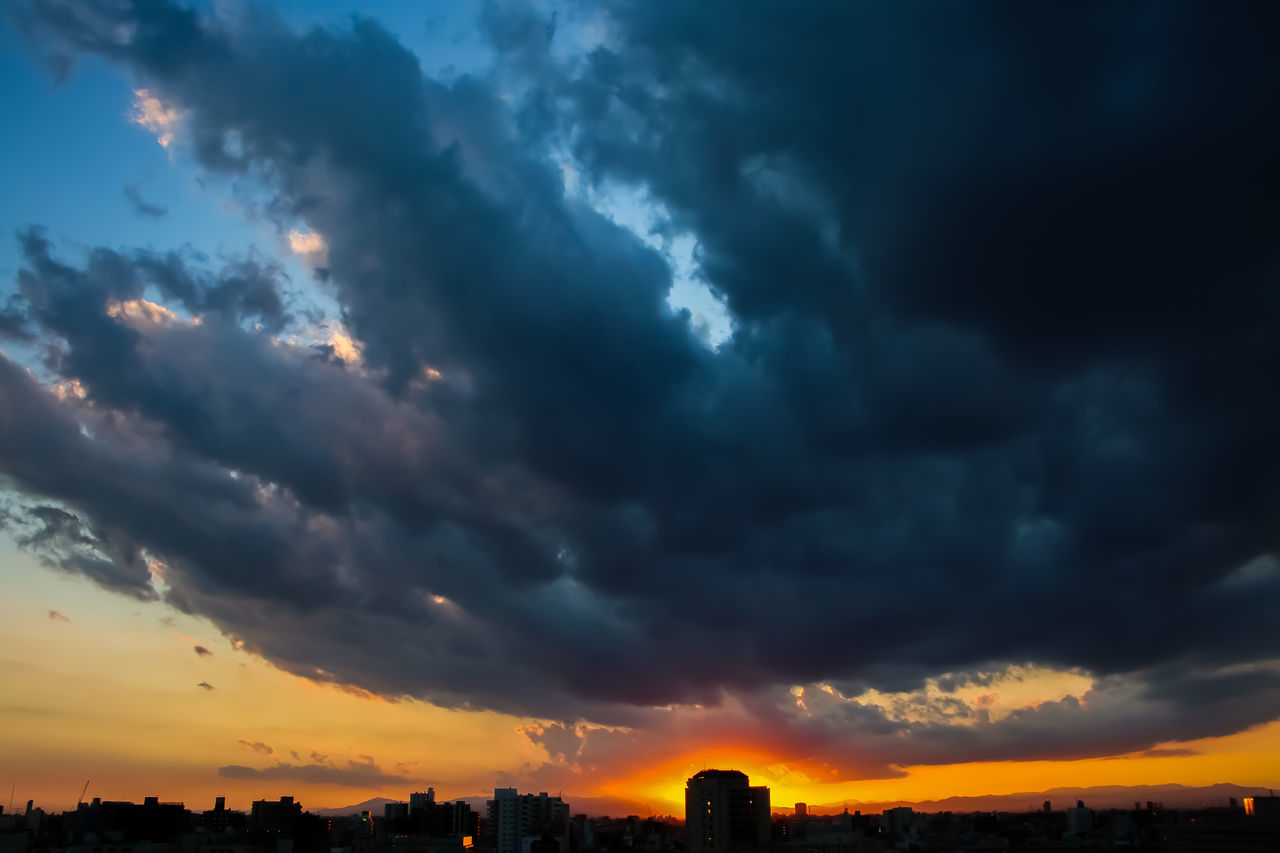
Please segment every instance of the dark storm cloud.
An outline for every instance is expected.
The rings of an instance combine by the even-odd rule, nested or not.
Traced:
[[[267,779],[332,784],[356,787],[374,787],[395,783],[402,783],[411,781],[406,777],[385,772],[369,758],[359,761],[348,761],[346,766],[341,767],[323,764],[293,765],[281,763],[261,770],[241,765],[231,765],[220,767],[218,773],[220,777],[238,779]]]
[[[583,58],[554,59],[549,27],[522,11],[495,6],[484,21],[508,60],[493,81],[464,77],[449,85],[422,77],[416,59],[373,21],[297,34],[259,9],[222,21],[154,2],[17,5],[15,15],[49,49],[104,55],[186,114],[185,136],[209,173],[259,182],[281,230],[303,223],[327,242],[327,273],[364,355],[357,366],[267,338],[291,327],[275,269],[248,263],[205,274],[181,256],[93,249],[82,264],[59,260],[38,231],[23,234],[22,321],[52,342],[47,369],[86,392],[58,399],[7,359],[0,367],[0,469],[38,505],[67,515],[31,542],[111,588],[152,590],[141,550],[162,563],[169,597],[294,673],[392,695],[663,730],[650,705],[744,697],[742,719],[770,725],[798,753],[842,741],[845,767],[886,774],[894,763],[1119,753],[1242,728],[1280,715],[1275,672],[1252,663],[1279,655],[1276,514],[1280,506],[1280,312],[1277,222],[1280,68],[1271,58],[1276,17],[1270,5],[925,6],[624,3],[613,6],[610,41]],[[777,686],[829,679],[844,695],[916,688],[926,676],[984,672],[1017,661],[1086,669],[1098,678],[1089,703],[1070,698],[974,725],[896,720],[881,709],[840,700],[807,719]],[[571,148],[587,183],[640,186],[670,212],[666,230],[696,237],[702,274],[731,312],[736,330],[716,351],[664,303],[671,275],[659,254],[563,191],[552,149]],[[150,286],[202,324],[120,314]],[[559,761],[579,755],[564,728],[541,736]],[[952,702],[939,718],[979,712]]]
[[[150,600],[156,597],[150,583],[150,573],[137,546],[129,535],[117,529],[89,525],[79,516],[54,505],[20,506],[0,520],[0,524],[12,534],[17,544],[37,554],[44,565],[73,574],[86,576],[103,586],[142,600]],[[0,399],[9,404],[15,399],[0,389]],[[0,365],[1,374],[8,365]]]

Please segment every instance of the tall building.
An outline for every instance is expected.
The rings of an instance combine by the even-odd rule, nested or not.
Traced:
[[[464,800],[434,804],[431,825],[433,835],[475,839],[478,828],[478,816]],[[467,842],[466,847],[472,842]]]
[[[494,793],[494,798],[487,803],[487,829],[493,836],[496,853],[521,853],[526,839],[548,837],[559,839],[561,850],[567,850],[569,807],[559,796],[549,796],[544,792],[537,794],[519,794],[515,788],[497,788]]]
[[[750,786],[748,777],[738,770],[713,770],[700,771],[688,780],[686,790],[686,853],[721,853],[768,845],[771,813],[769,789],[763,786]]]
[[[411,814],[422,811],[427,811],[434,804],[435,796],[434,788],[428,788],[426,792],[411,792],[409,802],[409,810]]]

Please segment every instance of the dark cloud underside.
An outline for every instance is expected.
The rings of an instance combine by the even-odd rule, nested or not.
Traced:
[[[296,33],[261,9],[219,22],[169,3],[17,4],[13,13],[42,49],[102,56],[187,113],[185,133],[208,174],[258,181],[282,230],[301,222],[326,238],[327,274],[364,356],[360,367],[271,339],[300,322],[285,310],[278,270],[247,262],[209,273],[180,255],[92,249],[83,260],[62,259],[38,230],[24,231],[18,300],[0,316],[0,332],[48,340],[47,372],[84,389],[84,398],[52,393],[10,359],[0,360],[0,470],[26,499],[11,523],[51,564],[140,598],[156,595],[147,560],[164,563],[165,596],[294,672],[378,692],[555,717],[662,725],[645,707],[754,695],[753,715],[794,726],[794,748],[848,739],[871,773],[893,764],[880,711],[833,705],[821,724],[794,720],[769,698],[777,687],[830,678],[845,690],[914,688],[924,676],[1026,661],[1087,670],[1100,679],[1088,709],[1067,700],[975,729],[917,726],[893,748],[916,760],[1080,755],[1079,731],[1100,755],[1237,730],[1280,715],[1275,671],[1251,665],[1280,655],[1280,635],[1268,629],[1280,605],[1280,394],[1280,207],[1280,75],[1273,4],[966,5],[645,3],[613,3],[610,42],[568,61],[548,50],[548,29],[514,6],[490,9],[485,24],[507,60],[490,78],[426,79],[413,55],[373,21]],[[587,185],[642,187],[697,244],[702,275],[733,317],[734,334],[714,350],[665,302],[672,276],[662,255],[565,192],[553,151],[570,150]],[[202,323],[130,318],[115,307],[146,292]],[[283,765],[222,774],[339,780],[335,768]]]

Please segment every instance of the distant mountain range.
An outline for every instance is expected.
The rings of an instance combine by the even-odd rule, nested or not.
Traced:
[[[1268,795],[1268,789],[1220,783],[1208,786],[1197,787],[1174,784],[1133,786],[1061,787],[1038,792],[1023,792],[999,795],[966,796],[924,801],[842,802],[810,806],[811,814],[838,813],[846,809],[874,813],[898,806],[908,806],[920,812],[943,812],[1026,811],[1039,810],[1047,799],[1054,810],[1061,810],[1083,801],[1086,806],[1099,809],[1131,809],[1136,801],[1144,805],[1149,801],[1163,804],[1168,808],[1192,808],[1226,806],[1232,797],[1239,801],[1245,797]],[[774,803],[775,811],[779,811],[779,804]]]
[[[334,808],[310,808],[306,810],[312,813],[328,817],[346,816],[359,813],[366,810],[370,811],[374,816],[381,817],[384,812],[384,807],[387,803],[402,802],[394,799],[383,797],[376,797],[354,805]]]
[[[1062,810],[1082,800],[1086,806],[1098,809],[1131,809],[1135,803],[1157,802],[1168,808],[1192,808],[1226,806],[1230,797],[1239,801],[1248,796],[1267,796],[1269,789],[1221,783],[1199,787],[1171,784],[1144,786],[1061,787],[1044,791],[957,797],[923,801],[898,800],[886,801],[845,801],[808,806],[813,815],[841,813],[844,809],[871,814],[900,806],[908,806],[920,812],[940,812],[1035,811],[1041,808],[1046,799],[1054,810]],[[660,815],[670,810],[670,803],[649,804],[617,798],[566,796],[572,812],[597,816]],[[313,808],[308,811],[325,816],[345,816],[367,810],[379,818],[383,813],[385,804],[398,801],[385,797],[376,797],[353,805],[335,808]],[[461,797],[483,814],[486,796]],[[773,802],[774,813],[789,814],[791,809],[783,803]]]

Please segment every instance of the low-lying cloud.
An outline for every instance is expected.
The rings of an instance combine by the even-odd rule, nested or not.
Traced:
[[[298,765],[282,763],[259,769],[241,765],[229,765],[218,768],[218,775],[223,778],[285,780],[315,784],[333,784],[359,788],[375,788],[387,785],[409,783],[409,778],[385,772],[371,759],[349,760],[345,766],[315,763]]]

